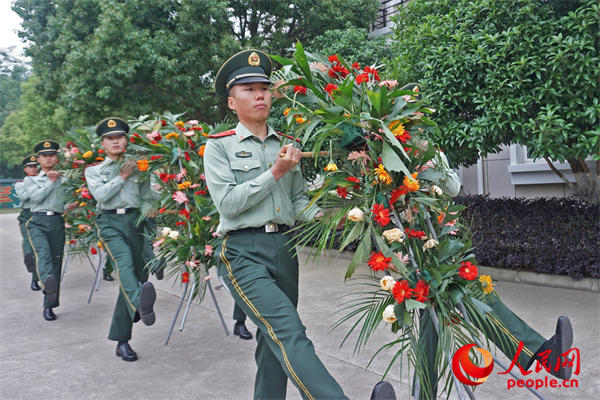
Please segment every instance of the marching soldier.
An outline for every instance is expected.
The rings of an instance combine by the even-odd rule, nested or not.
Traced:
[[[224,236],[218,250],[219,272],[233,296],[236,303],[258,327],[257,336],[256,360],[258,368],[254,391],[254,399],[285,399],[288,377],[306,399],[346,399],[342,389],[318,358],[296,310],[298,298],[298,261],[286,230],[298,219],[310,220],[323,215],[322,211],[308,200],[304,194],[306,185],[299,166],[301,155],[295,142],[274,131],[266,122],[271,108],[270,80],[271,63],[267,54],[257,50],[246,50],[233,56],[223,64],[216,77],[215,89],[218,95],[227,98],[229,108],[237,113],[239,122],[234,130],[212,135],[207,144],[204,157],[206,180],[212,198],[220,215],[219,233]]]
[[[119,294],[115,308],[108,338],[113,341],[117,341],[116,354],[125,361],[137,361],[137,355],[128,343],[131,337],[133,323],[141,319],[144,324],[151,325],[156,321],[153,307],[156,297],[155,288],[148,280],[148,273],[145,267],[144,250],[144,222],[139,223],[141,203],[151,201],[152,197],[149,179],[145,180],[136,172],[136,161],[125,154],[128,141],[126,135],[130,130],[126,122],[118,118],[106,118],[96,126],[96,133],[101,139],[101,144],[105,151],[106,157],[102,163],[87,168],[85,172],[86,182],[91,193],[97,202],[97,210],[96,227],[98,236],[110,258],[114,267],[119,287]]]
[[[245,322],[247,317],[243,310],[236,304],[234,304],[233,319],[236,321],[234,325],[233,331],[234,335],[238,336],[244,340],[249,340],[253,338],[252,333],[246,328]]]
[[[31,218],[30,201],[24,182],[18,182],[14,185],[15,191],[21,202],[21,211],[19,214],[18,219],[22,237],[22,248],[24,257],[24,261],[27,271],[32,274],[30,289],[36,291],[42,290],[38,283],[38,276],[35,270],[35,259],[33,251],[27,235],[26,222]],[[26,176],[37,176],[39,165],[35,155],[31,155],[24,158],[22,163]]]
[[[60,279],[65,238],[65,229],[62,214],[65,209],[69,210],[76,207],[76,203],[71,203],[65,206],[64,193],[59,172],[53,169],[59,160],[57,154],[59,144],[51,139],[37,143],[34,149],[41,171],[38,175],[25,177],[24,183],[29,197],[32,216],[26,223],[28,238],[35,257],[35,269],[44,293],[43,316],[45,320],[52,321],[57,318],[52,309],[59,306]]]

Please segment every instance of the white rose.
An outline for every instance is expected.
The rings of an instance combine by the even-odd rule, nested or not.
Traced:
[[[397,321],[394,310],[394,305],[388,305],[384,310],[382,316],[383,316],[383,320],[388,323],[393,323]]]
[[[163,228],[161,232],[162,236],[168,236],[172,230],[168,227],[163,227]]]
[[[396,242],[402,243],[403,242],[403,238],[405,234],[403,231],[398,228],[392,228],[394,229],[387,230],[383,232],[382,237],[386,239],[389,243]]]
[[[432,193],[436,193],[439,196],[441,196],[443,193],[442,189],[438,186],[436,185],[432,185],[430,186],[430,190]]]
[[[395,283],[395,279],[392,277],[388,275],[387,275],[380,279],[380,285],[381,289],[387,291],[391,291]]]
[[[364,218],[364,212],[360,209],[355,207],[348,212],[348,219],[349,219],[354,222],[362,221]]]
[[[438,245],[439,243],[437,240],[433,239],[428,239],[423,246],[423,251],[425,251]]]
[[[176,239],[179,237],[179,232],[177,231],[171,230],[168,235],[170,238],[175,240]]]

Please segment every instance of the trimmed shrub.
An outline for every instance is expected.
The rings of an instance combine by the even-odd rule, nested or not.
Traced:
[[[524,199],[490,198],[485,196],[460,196],[455,198],[455,202],[467,206],[462,215],[464,223],[471,228],[473,235],[474,252],[480,264],[486,266],[563,275],[567,275],[575,279],[586,277],[598,278],[600,271],[600,212],[598,207],[587,204],[575,199],[555,198]]]

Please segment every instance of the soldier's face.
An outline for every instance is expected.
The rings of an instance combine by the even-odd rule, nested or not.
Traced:
[[[55,164],[57,164],[59,160],[57,155],[55,154],[41,154],[37,156],[37,160],[42,169],[49,169],[53,168]]]
[[[37,175],[39,171],[37,166],[33,166],[29,165],[24,167],[24,171],[27,176],[33,176]]]
[[[103,138],[101,143],[106,153],[110,157],[121,155],[125,151],[127,144],[127,140],[125,135],[119,135],[115,136],[108,136]]]
[[[272,98],[269,85],[266,83],[248,83],[235,85],[230,90],[230,94],[228,98],[228,104],[229,108],[235,111],[241,121],[263,122],[266,121],[270,113]]]

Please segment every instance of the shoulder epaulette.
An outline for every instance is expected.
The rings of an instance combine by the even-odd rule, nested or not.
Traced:
[[[234,129],[230,130],[229,130],[221,132],[214,134],[208,136],[208,138],[219,138],[234,135],[236,133]]]
[[[285,133],[277,132],[276,130],[276,133],[282,136],[284,136],[289,139],[295,140],[299,143],[301,143],[301,140],[298,138],[292,137],[294,136],[283,134]]]

